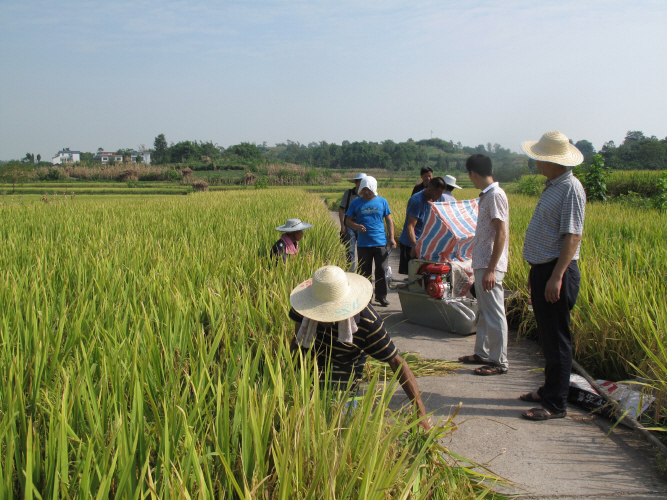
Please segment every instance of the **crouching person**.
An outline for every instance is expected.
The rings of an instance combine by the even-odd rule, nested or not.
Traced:
[[[292,348],[310,349],[317,358],[321,379],[325,374],[325,368],[330,364],[330,377],[333,382],[345,387],[350,379],[355,386],[361,381],[368,356],[387,363],[394,372],[398,373],[400,383],[408,396],[415,404],[418,416],[422,418],[419,425],[426,430],[430,429],[415,377],[396,349],[380,317],[370,304],[373,289],[369,280],[357,274],[347,273],[337,266],[326,266],[315,271],[312,278],[298,285],[291,293],[290,300],[292,306],[290,317],[296,324]]]
[[[284,263],[290,255],[294,255],[299,253],[299,248],[298,243],[303,238],[304,230],[314,227],[311,224],[302,222],[300,219],[288,219],[285,224],[275,229],[283,233],[281,237],[273,246],[271,250],[271,258],[277,262],[281,259]]]

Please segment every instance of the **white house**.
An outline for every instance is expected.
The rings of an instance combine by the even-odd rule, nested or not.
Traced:
[[[151,161],[150,156],[150,152],[132,152],[131,155],[131,161],[135,163],[137,162],[138,157],[142,157],[142,162],[146,164],[150,164]]]
[[[106,164],[110,161],[119,163],[123,162],[123,154],[118,154],[114,152],[110,152],[98,151],[94,158],[95,160],[99,160],[102,164]]]
[[[95,160],[99,160],[102,164],[106,164],[112,161],[119,163],[123,162],[123,155],[111,152],[98,151],[94,158]],[[139,156],[142,158],[142,162],[146,164],[150,164],[150,152],[131,152],[130,154],[131,162],[136,163]]]
[[[80,161],[80,151],[61,150],[57,154],[57,155],[52,158],[52,165],[58,165],[68,163],[74,163]]]

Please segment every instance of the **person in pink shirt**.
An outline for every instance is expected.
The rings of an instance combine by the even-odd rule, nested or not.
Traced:
[[[290,255],[294,255],[299,253],[299,242],[302,238],[305,230],[313,227],[312,224],[302,222],[300,219],[288,219],[285,224],[275,229],[283,233],[281,237],[273,246],[271,250],[271,256],[277,263],[281,258],[284,263]]]

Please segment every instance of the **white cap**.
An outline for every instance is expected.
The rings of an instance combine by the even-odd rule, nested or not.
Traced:
[[[378,196],[377,187],[377,181],[374,177],[370,176],[365,176],[361,181],[359,188],[359,194],[364,188],[368,188],[374,195]]]
[[[456,178],[450,175],[445,175],[443,178],[444,182],[449,186],[451,186],[455,188],[462,189],[461,187],[456,184]]]
[[[353,182],[353,183],[366,177],[367,175],[364,173],[358,173],[354,179],[349,179],[348,178],[349,182]]]

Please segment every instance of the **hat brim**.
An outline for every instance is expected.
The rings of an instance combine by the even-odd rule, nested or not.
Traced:
[[[452,187],[455,188],[462,189],[461,187],[456,184],[447,184],[447,185]]]
[[[362,180],[360,179],[348,179],[348,182],[354,183],[358,180]]]
[[[541,150],[538,146],[538,141],[527,141],[521,144],[521,148],[526,155],[534,160],[550,162],[568,167],[573,167],[581,164],[584,160],[583,154],[574,146],[572,144],[568,144],[568,153],[561,155],[553,155]]]
[[[312,279],[307,280],[294,288],[290,296],[290,302],[295,311],[305,317],[318,322],[338,322],[354,316],[366,308],[372,298],[373,286],[368,279],[360,275],[352,273],[345,273],[349,286],[349,293],[343,298],[337,301],[325,302],[323,303],[312,295]]]
[[[313,227],[313,225],[309,223],[301,223],[300,225],[288,227],[289,226],[282,226],[276,227],[276,231],[285,232],[294,232],[302,230],[305,230]]]

